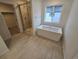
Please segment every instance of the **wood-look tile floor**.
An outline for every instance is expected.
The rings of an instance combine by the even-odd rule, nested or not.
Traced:
[[[9,28],[9,30],[12,36],[17,34],[20,33],[19,28],[17,26],[13,26],[15,27]]]
[[[2,56],[1,55],[0,59],[63,59],[63,54],[61,44],[61,42],[54,42],[50,40],[36,36],[24,34],[19,34],[17,35],[11,38],[13,39],[10,41],[9,48],[9,52],[8,52]]]

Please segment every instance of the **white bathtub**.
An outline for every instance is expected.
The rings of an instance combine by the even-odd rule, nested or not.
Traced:
[[[61,39],[62,33],[62,28],[49,26],[45,25],[40,25],[37,29],[37,35],[50,39],[55,41],[59,41]]]

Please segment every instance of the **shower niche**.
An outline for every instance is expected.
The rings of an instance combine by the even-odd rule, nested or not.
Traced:
[[[20,32],[18,26],[17,20],[14,12],[2,12],[2,14],[7,25],[8,29],[12,36],[13,35],[18,34]]]

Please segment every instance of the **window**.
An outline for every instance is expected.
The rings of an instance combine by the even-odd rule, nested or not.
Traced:
[[[62,9],[62,5],[58,5],[60,6],[49,6],[46,8],[45,15],[44,22],[55,23],[59,23],[61,15]]]

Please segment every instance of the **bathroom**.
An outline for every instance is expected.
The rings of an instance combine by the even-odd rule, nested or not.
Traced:
[[[20,59],[73,59],[73,57],[77,56],[77,32],[78,34],[77,25],[77,20],[78,22],[77,17],[78,19],[77,14],[77,0],[72,0],[74,1],[70,0],[30,0],[32,1],[28,0],[26,1],[24,0],[20,0],[18,1],[14,1],[14,4],[11,4],[15,7],[14,8],[11,13],[8,13],[11,14],[15,14],[13,13],[12,13],[13,11],[14,10],[15,10],[15,12],[17,23],[16,23],[19,29],[20,34],[13,36],[11,36],[10,32],[3,22],[1,16],[0,17],[0,36],[2,33],[2,38],[7,41],[8,41],[7,39],[11,38],[9,43],[11,44],[9,44],[10,46],[8,50],[10,51],[7,52],[7,48],[4,48],[6,49],[4,50],[8,53],[4,55],[0,58],[2,59],[6,59],[4,58],[11,59],[13,57],[15,59],[19,58]],[[31,35],[27,35],[30,33],[31,33]],[[9,1],[13,3],[13,1]],[[5,13],[1,13],[4,14],[5,16]],[[12,20],[14,18],[13,16]],[[2,48],[0,51],[2,50],[3,52]],[[29,11],[30,9],[30,13]],[[4,28],[2,27],[4,26]],[[0,38],[1,40],[1,36]],[[3,26],[2,25],[3,23]],[[28,24],[30,25],[27,25]]]

